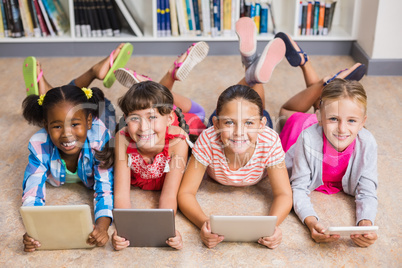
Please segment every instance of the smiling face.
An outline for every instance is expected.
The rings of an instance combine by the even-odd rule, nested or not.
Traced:
[[[166,115],[161,115],[156,108],[152,108],[145,109],[131,112],[126,116],[126,121],[129,134],[132,139],[136,144],[139,151],[142,152],[152,152],[156,150],[159,151],[162,149],[165,143],[166,128],[173,123],[174,120],[173,111]]]
[[[87,131],[92,127],[92,115],[86,115],[85,109],[77,109],[77,106],[69,102],[59,102],[47,111],[47,118],[45,123],[45,127],[53,143],[59,150],[61,157],[64,159],[71,157],[78,157],[78,156],[87,137]]]
[[[367,118],[364,107],[360,103],[350,98],[346,97],[335,100],[327,100],[322,103],[318,116],[319,123],[323,128],[326,138],[336,150],[340,152],[345,150],[355,139],[358,133],[363,127]]]
[[[258,134],[264,126],[266,122],[265,116],[261,119],[258,106],[244,99],[234,99],[224,104],[218,116],[213,118],[215,130],[220,133],[222,144],[223,142],[226,156],[236,154],[242,155],[249,152],[252,156],[257,140]]]

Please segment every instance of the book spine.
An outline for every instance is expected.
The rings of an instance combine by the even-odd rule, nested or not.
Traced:
[[[298,11],[298,34],[301,35],[302,33],[302,19],[303,5],[303,1],[301,1],[299,2]]]
[[[328,34],[331,31],[333,18],[335,10],[336,4],[337,2],[335,1],[331,3],[330,11],[329,13]]]
[[[165,0],[160,0],[160,9],[161,27],[161,36],[163,37],[167,36],[167,25],[165,9]]]
[[[254,19],[255,15],[255,3],[253,2],[251,2],[250,11],[250,18]]]
[[[5,0],[0,0],[0,5],[2,16],[2,21],[4,29],[4,37],[8,37],[10,36],[10,32],[7,20],[5,8],[5,4],[2,2]]]
[[[306,24],[306,35],[310,35],[311,33],[311,25],[312,9],[312,3],[310,2],[308,2],[307,7]]]
[[[176,4],[177,17],[178,23],[179,33],[182,37],[183,36],[187,35],[186,21],[185,21],[183,4],[182,0],[175,0]]]
[[[170,12],[171,30],[172,36],[179,36],[178,18],[176,7],[176,5],[175,0],[169,0]]]
[[[172,35],[171,26],[171,22],[170,5],[169,0],[165,0],[165,9],[166,25],[166,36],[170,36]]]
[[[18,0],[18,10],[19,8],[21,23],[22,21],[23,36],[30,37],[34,36],[33,35],[33,31],[31,32],[28,25],[25,8],[23,5],[23,4],[22,0]]]
[[[210,36],[211,34],[211,30],[210,5],[209,0],[202,0],[202,6],[203,24],[203,35],[206,36]]]
[[[260,16],[261,8],[260,3],[256,3],[255,6],[255,10],[254,21],[256,25],[257,29],[257,33],[261,32],[260,31]]]
[[[17,0],[10,0],[10,5],[12,20],[13,24],[12,25],[12,37],[16,37],[16,38],[24,36],[22,23],[21,19],[21,15],[18,6]]]
[[[274,15],[273,4],[269,3],[268,4],[269,10],[271,19],[272,25],[273,34],[276,34],[276,25]]]
[[[53,3],[57,11],[59,23],[61,28],[62,28],[63,32],[68,32],[70,29],[70,25],[69,18],[66,13],[63,7],[60,2],[60,0],[54,0]]]
[[[328,30],[329,18],[330,8],[331,4],[327,4],[329,3],[325,4],[325,13],[324,20],[323,35],[328,35]]]
[[[213,32],[213,36],[217,36],[219,35],[220,27],[220,18],[219,5],[220,1],[218,0],[213,0],[213,16],[214,20],[213,21],[214,25]]]
[[[185,23],[186,31],[187,35],[193,34],[190,31],[190,26],[188,22],[187,7],[186,0],[182,0],[183,12],[184,19]]]
[[[321,2],[320,7],[318,26],[318,35],[323,35],[323,31],[325,15],[325,3],[323,2]]]
[[[43,0],[38,0],[39,6],[41,10],[43,16],[46,24],[51,36],[56,36],[56,34],[51,23],[45,7],[43,3]]]
[[[192,18],[193,18],[193,15],[191,13],[191,0],[185,0],[186,4],[186,11],[187,17],[189,28],[190,33],[192,34],[196,31],[195,30]]]
[[[223,23],[222,28],[224,37],[225,36],[230,36],[231,28],[231,0],[224,0],[223,5]]]
[[[246,16],[245,13],[245,0],[239,0],[239,17],[242,17]]]
[[[320,10],[320,1],[315,1],[314,6],[314,20],[313,35],[318,35],[318,30],[319,32],[318,26],[319,28],[318,22],[319,24]]]
[[[109,20],[110,21],[114,36],[120,36],[120,28],[116,14],[112,3],[111,0],[104,0],[105,5]]]
[[[42,33],[42,36],[46,36],[50,35],[50,33],[45,22],[44,18],[42,14],[42,12],[39,5],[38,0],[33,0],[34,5],[36,12],[36,13],[39,23],[40,28]]]
[[[301,31],[301,35],[306,35],[307,33],[307,12],[308,6],[306,2],[303,2],[302,11],[302,22]]]
[[[245,0],[244,9],[244,16],[248,17],[252,17],[250,16],[251,14],[251,2],[247,0]]]
[[[194,18],[195,32],[197,36],[201,36],[202,32],[201,33],[200,18],[200,14],[198,6],[198,0],[192,0],[192,3]]]
[[[230,34],[233,36],[235,33],[235,24],[236,22],[239,18],[239,0],[232,0],[231,5],[231,29]]]
[[[74,14],[74,18],[75,36],[77,37],[81,37],[81,28],[79,14],[79,9],[78,5],[77,0],[74,0],[73,3]]]
[[[261,15],[260,30],[260,34],[264,35],[267,34],[268,34],[268,5],[266,3],[262,3],[261,6]]]
[[[3,19],[2,7],[2,3],[0,0],[0,38],[4,38],[5,36],[5,31]]]
[[[203,20],[204,16],[203,18],[202,0],[198,0],[197,3],[198,1],[198,5],[199,21],[199,25],[201,33],[201,35],[203,35],[204,29]]]
[[[35,37],[39,37],[41,36],[41,32],[38,19],[36,15],[37,14],[35,8],[33,1],[34,0],[28,0],[28,6],[31,16],[33,26],[34,34]]]

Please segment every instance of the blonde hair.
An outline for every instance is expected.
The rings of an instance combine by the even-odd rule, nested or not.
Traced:
[[[324,87],[321,96],[320,107],[324,101],[329,100],[337,100],[343,98],[348,98],[352,99],[358,103],[361,104],[364,109],[364,113],[366,114],[367,108],[367,96],[365,91],[362,85],[358,81],[346,80],[340,78],[336,78]]]

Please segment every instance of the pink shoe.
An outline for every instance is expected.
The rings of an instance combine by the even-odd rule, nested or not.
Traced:
[[[255,23],[251,18],[247,17],[241,17],[236,23],[235,30],[236,28],[236,33],[239,39],[239,48],[242,58],[242,62],[246,69],[256,60],[257,56],[256,52],[257,42],[257,29]]]
[[[209,50],[209,45],[205,42],[200,42],[192,44],[192,48],[187,50],[187,56],[183,62],[177,62],[177,59],[174,63],[174,69],[172,73],[173,80],[177,80],[181,81],[185,80],[188,75],[193,68],[199,63],[203,60],[204,60],[207,55]]]
[[[246,81],[249,86],[252,86],[257,83],[267,83],[269,80],[276,65],[281,62],[286,52],[286,48],[285,44],[281,38],[275,38],[266,45],[263,52],[259,57],[246,71],[246,76],[245,74]]]

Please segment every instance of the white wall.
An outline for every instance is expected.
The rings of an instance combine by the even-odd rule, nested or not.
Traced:
[[[364,50],[371,59],[402,59],[402,0],[361,0],[360,7],[361,11],[358,25],[357,38],[358,43]]]

